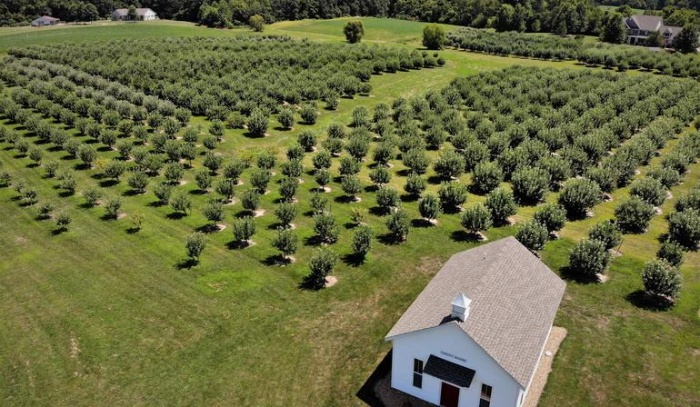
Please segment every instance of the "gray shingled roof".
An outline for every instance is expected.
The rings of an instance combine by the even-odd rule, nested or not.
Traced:
[[[545,343],[566,286],[564,282],[533,254],[512,236],[453,255],[420,294],[386,336],[388,341],[399,335],[430,328],[446,323],[455,324],[461,328],[522,386],[527,387],[536,369],[540,353]],[[450,318],[451,302],[461,292],[472,300],[468,318],[464,322]]]

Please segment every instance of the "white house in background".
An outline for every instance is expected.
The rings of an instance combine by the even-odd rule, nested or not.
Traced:
[[[152,9],[148,8],[136,8],[136,12],[138,20],[148,21],[157,19],[157,15]],[[111,15],[111,19],[117,21],[129,21],[128,8],[121,8],[113,11]]]
[[[31,22],[31,26],[33,27],[50,26],[58,24],[60,21],[60,19],[49,16],[43,16],[41,17],[36,19]]]
[[[671,47],[673,43],[674,38],[682,31],[682,27],[669,26],[664,25],[662,16],[640,15],[632,15],[623,19],[623,23],[626,30],[626,43],[634,45],[648,45],[647,42],[653,32],[658,32],[661,37],[661,45],[665,47]]]
[[[393,344],[391,379],[391,387],[431,403],[447,407],[520,407],[525,399],[551,330],[553,321],[565,289],[565,283],[533,254],[512,236],[452,256],[411,305],[385,337]]]

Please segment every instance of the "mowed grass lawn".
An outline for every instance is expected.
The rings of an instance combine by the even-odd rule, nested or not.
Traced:
[[[0,247],[4,256],[0,266],[0,395],[1,405],[223,405],[360,405],[355,394],[390,348],[383,336],[450,255],[475,244],[460,240],[458,215],[444,215],[436,228],[412,228],[406,243],[399,245],[376,244],[365,264],[357,267],[340,260],[336,270],[337,286],[314,293],[298,289],[313,247],[304,243],[296,255],[300,261],[285,267],[267,265],[276,252],[268,243],[275,233],[273,212],[278,186],[272,182],[262,204],[267,214],[257,219],[256,245],[243,250],[230,249],[232,219],[241,209],[239,203],[227,208],[226,229],[211,235],[199,265],[188,270],[176,267],[184,258],[184,237],[207,222],[197,210],[181,220],[169,219],[170,208],[153,206],[153,194],[125,197],[125,214],[145,213],[144,229],[131,234],[129,218],[114,221],[102,220],[103,208],[84,209],[79,196],[59,198],[55,181],[43,178],[43,172],[3,144],[0,148],[1,169],[37,188],[41,201],[48,199],[74,217],[69,232],[54,236],[51,221],[37,221],[35,209],[20,206],[12,188],[0,189]],[[683,267],[685,285],[678,306],[667,312],[643,310],[625,298],[642,287],[639,275],[645,261],[652,259],[667,225],[662,216],[656,216],[646,235],[626,236],[622,246],[623,256],[614,260],[605,285],[583,285],[571,281],[555,323],[570,330],[556,358],[541,406],[657,405],[684,406],[700,404],[700,255],[689,254]],[[447,50],[445,68],[374,76],[372,96],[343,99],[337,112],[323,111],[315,128],[320,132],[332,121],[348,122],[352,109],[440,88],[456,77],[517,64],[578,68],[574,64],[492,56]],[[36,30],[0,30],[0,53],[11,46],[64,41],[93,41],[125,37],[158,39],[170,36],[249,35],[247,30],[213,30],[184,23],[158,22]],[[596,206],[593,219],[567,223],[561,239],[549,243],[541,255],[554,271],[567,264],[568,251],[594,222],[611,217],[615,205],[629,193],[625,188],[614,193],[614,201]],[[423,23],[364,18],[367,42],[418,48]],[[327,21],[282,22],[267,27],[266,32],[327,41],[342,41],[343,19]],[[281,154],[305,126],[297,125],[293,132],[272,131],[271,137],[255,141],[230,130],[220,150],[233,156],[269,147]],[[342,194],[334,183],[330,208],[343,226],[340,241],[331,247],[342,256],[350,253],[350,209],[374,207],[373,193],[362,193],[362,202],[350,204],[333,201]],[[300,213],[295,222],[302,242],[314,235],[306,212],[314,181],[308,173],[298,190]],[[675,200],[700,180],[700,167],[697,163],[662,208],[668,214]],[[515,233],[516,227],[490,229],[486,234],[492,240]],[[80,186],[97,184],[88,171],[76,171]],[[125,182],[109,189],[111,196],[128,192]],[[520,208],[518,221],[529,219],[535,208]],[[370,219],[378,234],[386,233],[380,217]],[[418,217],[414,202],[405,204],[413,219]],[[393,182],[399,189],[406,178],[394,175]],[[360,177],[369,186],[366,167]],[[470,194],[468,203],[484,199]],[[184,188],[195,190],[192,178]],[[60,160],[62,153],[46,153]],[[393,171],[404,168],[395,161]],[[76,162],[61,160],[63,167]]]

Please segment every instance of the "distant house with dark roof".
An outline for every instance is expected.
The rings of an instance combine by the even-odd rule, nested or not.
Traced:
[[[41,17],[36,19],[31,22],[31,26],[34,27],[50,26],[55,25],[59,23],[60,19],[49,16],[43,16]]]
[[[533,254],[512,236],[453,255],[410,306],[385,337],[393,343],[391,379],[391,387],[436,405],[451,407],[522,407],[552,329],[553,321],[565,289],[565,283]]]
[[[664,25],[662,16],[640,15],[633,15],[628,17],[623,18],[623,23],[625,27],[627,36],[626,43],[634,45],[647,45],[647,41],[653,32],[658,32],[661,37],[661,42],[664,47],[671,47],[674,39],[682,29],[681,27],[669,26]]]
[[[137,19],[144,21],[155,20],[157,19],[157,15],[152,9],[148,8],[136,8]],[[125,8],[121,8],[113,11],[111,15],[111,19],[117,21],[129,21],[129,14],[128,16],[129,9]]]

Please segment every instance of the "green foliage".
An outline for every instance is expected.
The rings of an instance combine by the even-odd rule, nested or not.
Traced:
[[[85,203],[85,207],[92,207],[96,206],[99,200],[103,196],[100,190],[96,188],[88,188],[83,192],[83,196]]]
[[[673,44],[674,48],[682,53],[696,53],[700,41],[698,37],[699,33],[697,27],[692,25],[685,25],[681,31],[675,38]]]
[[[490,210],[492,219],[495,225],[504,225],[508,223],[508,218],[517,212],[517,206],[513,194],[508,190],[500,187],[495,189],[488,194],[484,205]]]
[[[157,184],[153,188],[153,192],[157,199],[158,197],[158,203],[162,205],[167,204],[171,196],[173,187],[166,183],[162,182]]]
[[[210,175],[210,171],[202,169],[195,172],[195,181],[200,191],[205,191],[212,186],[212,176]]]
[[[478,203],[466,209],[461,215],[460,222],[463,227],[473,234],[475,234],[488,229],[492,226],[491,211],[482,204]]]
[[[271,174],[269,170],[259,168],[253,170],[250,174],[249,181],[251,185],[257,192],[261,194],[265,193],[267,186],[269,183],[271,178]]]
[[[597,280],[597,274],[602,274],[608,266],[610,259],[610,255],[606,249],[604,243],[596,240],[582,239],[576,245],[570,253],[569,260],[569,267],[571,271],[581,278],[591,280]]]
[[[54,205],[50,202],[43,202],[38,206],[37,211],[37,218],[42,220],[51,218],[51,213],[54,209]]]
[[[122,205],[122,198],[118,196],[112,197],[107,198],[104,205],[106,217],[113,219],[118,219],[119,215]]]
[[[554,203],[549,203],[538,208],[534,215],[534,220],[544,226],[550,233],[558,231],[564,226],[566,219],[566,212],[562,206]]]
[[[257,137],[263,137],[267,131],[268,126],[269,122],[269,116],[259,109],[255,109],[251,114],[248,120],[248,130],[252,136]]]
[[[347,22],[345,26],[343,31],[347,41],[350,43],[359,43],[364,35],[364,27],[362,21],[358,20],[352,20]]]
[[[316,136],[314,132],[309,130],[307,130],[300,133],[298,137],[298,143],[304,150],[308,152],[313,151],[316,144],[317,140]]]
[[[297,205],[289,203],[280,203],[276,208],[274,213],[282,227],[287,228],[291,227],[291,223],[297,215]]]
[[[603,243],[606,250],[609,250],[614,248],[620,244],[622,237],[622,233],[613,221],[607,220],[595,224],[589,231],[588,238],[592,240],[597,240]]]
[[[271,245],[278,250],[279,250],[284,258],[287,258],[295,253],[298,249],[298,236],[290,229],[279,229],[276,235],[271,242]]]
[[[607,20],[604,24],[603,29],[601,33],[601,40],[606,42],[618,44],[624,42],[626,35],[626,30],[623,24],[622,20],[622,15],[615,13],[611,13],[607,18]]]
[[[700,241],[700,212],[696,210],[686,210],[679,212],[675,212],[668,217],[669,236],[669,240],[678,244],[689,250],[696,250]]]
[[[567,217],[571,219],[577,219],[585,217],[587,211],[591,209],[594,205],[600,202],[602,193],[597,183],[587,179],[584,178],[580,179],[572,179],[566,183],[558,199],[559,204],[563,206],[567,213]]]
[[[108,178],[118,180],[127,168],[123,161],[111,160],[107,165],[104,170],[104,175]]]
[[[417,174],[424,174],[430,163],[430,161],[427,155],[423,150],[415,149],[411,149],[403,154],[403,164],[410,169],[412,173]]]
[[[456,182],[448,182],[441,185],[438,191],[438,195],[443,208],[452,212],[457,212],[467,199],[467,191],[464,186]]]
[[[464,160],[459,154],[452,150],[448,150],[441,154],[434,164],[434,171],[445,181],[458,178],[462,173],[464,169]]]
[[[661,297],[665,300],[673,301],[679,296],[682,285],[682,278],[678,270],[672,265],[664,260],[653,260],[645,265],[642,275],[642,279],[646,292],[652,296]]]
[[[376,184],[380,186],[386,184],[388,184],[391,180],[391,173],[384,167],[377,167],[371,171],[369,175],[371,181]]]
[[[257,210],[259,206],[260,202],[260,193],[255,189],[248,189],[242,194],[241,199],[241,203],[244,209],[248,211],[253,212]]]
[[[146,188],[149,182],[148,176],[142,171],[136,171],[131,174],[127,180],[128,186],[138,194],[142,194],[146,192]]]
[[[617,224],[621,231],[628,233],[643,233],[646,229],[655,213],[653,206],[635,197],[631,197],[631,198],[619,204],[615,209],[615,215]]]
[[[196,262],[199,258],[201,254],[206,246],[206,239],[205,235],[199,232],[197,232],[187,236],[185,243],[185,246],[188,258]]]
[[[657,258],[661,259],[666,261],[675,267],[680,267],[683,261],[684,255],[683,247],[676,243],[669,241],[665,241],[660,247],[656,254]]]
[[[666,191],[662,183],[657,179],[649,177],[645,177],[633,183],[630,190],[631,195],[635,196],[648,203],[654,206],[660,206],[666,198]]]
[[[342,179],[341,186],[342,190],[348,196],[355,199],[357,194],[362,191],[362,185],[358,177],[354,175],[345,175]]]
[[[254,219],[251,217],[248,216],[235,220],[233,224],[233,233],[235,241],[242,245],[249,244],[252,237],[256,231],[256,227]]]
[[[315,124],[318,117],[318,113],[315,106],[310,104],[304,104],[300,111],[300,115],[303,123],[309,125]]]
[[[423,38],[422,42],[424,46],[430,50],[437,50],[442,49],[446,41],[446,35],[442,27],[436,24],[425,25],[425,27],[423,30]]]
[[[398,191],[391,187],[380,187],[376,192],[376,201],[378,206],[384,210],[387,211],[394,207],[398,207],[401,202]]]
[[[338,258],[337,254],[330,249],[326,248],[319,248],[314,251],[309,262],[310,274],[306,277],[306,282],[310,288],[321,289],[325,284],[325,278],[332,273]]]
[[[210,201],[202,207],[202,213],[206,219],[213,223],[220,222],[224,219],[224,209],[222,203],[218,201]]]
[[[65,212],[61,212],[56,215],[55,220],[58,230],[63,231],[67,230],[72,221],[71,215]]]
[[[318,215],[327,212],[329,202],[327,198],[323,196],[318,193],[314,193],[311,198],[309,203],[312,209],[313,215]]]
[[[535,251],[542,250],[549,237],[549,233],[546,227],[536,221],[531,221],[521,225],[515,235],[516,239],[531,251]]]
[[[536,203],[543,200],[545,195],[549,190],[550,181],[549,172],[540,168],[535,167],[533,168],[525,168],[517,170],[512,174],[511,181],[514,195],[518,198],[520,202],[527,203]]]
[[[394,242],[400,242],[405,241],[407,237],[410,230],[410,219],[407,212],[402,208],[398,208],[396,211],[392,212],[386,222],[386,225],[389,230],[390,236]]]
[[[368,226],[360,226],[354,231],[351,244],[352,253],[364,259],[369,252],[371,250],[374,236],[374,232],[372,228]]]
[[[332,214],[324,213],[320,213],[314,216],[314,230],[321,242],[330,244],[337,242],[340,232],[340,228]]]
[[[249,18],[248,23],[251,29],[256,32],[262,32],[264,29],[264,23],[265,21],[263,17],[257,14],[253,15]]]
[[[404,186],[406,193],[413,197],[420,196],[427,186],[427,183],[426,179],[417,174],[413,174],[409,175]]]
[[[284,177],[280,182],[279,192],[282,198],[286,202],[290,202],[292,201],[297,190],[300,181],[296,178],[290,177]]]
[[[182,193],[177,193],[179,194],[172,195],[169,201],[169,203],[174,212],[181,214],[186,216],[192,207],[192,202],[186,195]]]
[[[483,193],[487,193],[499,186],[503,179],[503,173],[499,166],[491,161],[484,161],[476,165],[472,173],[472,187],[476,192]]]
[[[167,165],[166,164],[163,174],[166,180],[170,183],[175,185],[179,184],[182,179],[184,175],[184,169],[182,165],[178,163],[171,163]]]

